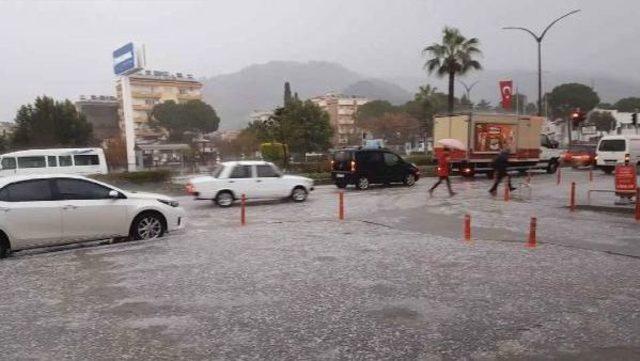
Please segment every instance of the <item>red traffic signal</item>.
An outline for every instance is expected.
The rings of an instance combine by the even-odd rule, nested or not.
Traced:
[[[583,123],[586,119],[586,112],[576,109],[571,114],[571,120],[574,127],[578,126]]]

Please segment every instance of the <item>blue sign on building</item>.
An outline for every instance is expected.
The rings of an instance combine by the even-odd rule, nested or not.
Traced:
[[[133,43],[129,43],[119,48],[113,52],[113,61],[114,73],[117,75],[125,75],[133,72],[137,70],[137,66],[135,50]]]

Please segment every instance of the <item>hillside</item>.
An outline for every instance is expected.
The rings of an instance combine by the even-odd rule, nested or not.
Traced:
[[[204,86],[203,90],[204,100],[214,106],[221,118],[221,129],[237,129],[245,126],[248,121],[248,115],[254,110],[272,109],[282,104],[283,88],[284,81],[290,81],[293,92],[298,92],[299,96],[303,99],[333,91],[347,91],[351,94],[378,97],[386,97],[393,102],[402,102],[410,98],[410,94],[405,90],[391,83],[379,80],[368,80],[363,76],[335,63],[313,61],[305,63],[281,61],[275,61],[264,64],[252,65],[235,73],[216,76],[203,80]]]

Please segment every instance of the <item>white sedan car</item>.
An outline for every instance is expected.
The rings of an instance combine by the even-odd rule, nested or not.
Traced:
[[[193,195],[198,199],[206,199],[215,201],[220,207],[229,207],[244,194],[247,199],[261,199],[290,198],[296,202],[301,202],[306,200],[308,193],[314,189],[314,184],[312,179],[299,176],[285,175],[272,163],[261,161],[240,161],[236,162],[224,162],[217,167],[211,176],[204,176],[191,179],[187,185],[187,192]]]
[[[127,237],[137,240],[161,237],[167,232],[184,228],[185,213],[176,201],[166,196],[157,194],[128,192],[97,181],[80,176],[68,175],[31,175],[29,176],[12,176],[0,178],[0,258],[5,257],[12,251],[93,240]]]

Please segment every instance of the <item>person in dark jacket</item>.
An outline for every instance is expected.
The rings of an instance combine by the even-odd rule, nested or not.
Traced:
[[[493,164],[494,170],[494,176],[495,180],[493,185],[489,191],[494,197],[497,193],[497,188],[500,183],[504,177],[508,177],[508,186],[511,191],[515,190],[511,183],[511,180],[507,173],[508,166],[509,152],[507,149],[502,149],[495,159]]]
[[[443,151],[438,156],[438,165],[437,172],[439,179],[429,190],[429,195],[432,196],[434,190],[440,185],[443,180],[446,181],[450,196],[454,196],[456,193],[452,191],[451,183],[449,178],[450,172],[450,167],[449,162],[450,152],[449,148],[445,147]]]

